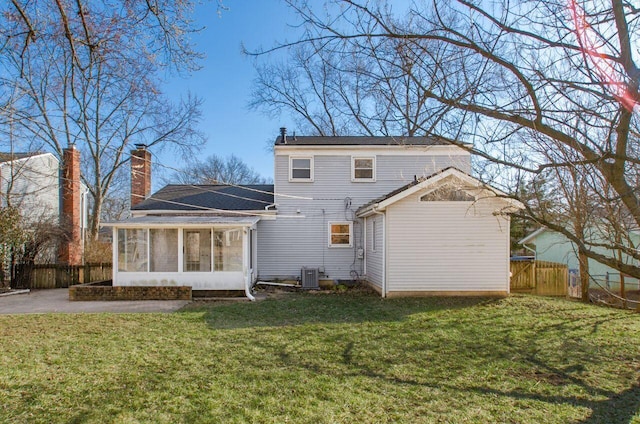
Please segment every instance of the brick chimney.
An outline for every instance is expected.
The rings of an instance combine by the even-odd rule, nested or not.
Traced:
[[[63,150],[63,159],[61,180],[61,200],[62,212],[60,218],[60,222],[63,233],[58,255],[59,263],[71,265],[78,265],[82,264],[83,252],[83,244],[81,226],[81,207],[80,152],[72,145]]]
[[[142,202],[150,195],[151,187],[151,154],[147,149],[145,144],[136,144],[136,149],[131,151],[131,198],[130,203],[132,207]]]

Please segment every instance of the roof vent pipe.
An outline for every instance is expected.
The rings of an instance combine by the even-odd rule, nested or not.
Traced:
[[[287,140],[286,135],[287,131],[286,127],[281,127],[280,130],[282,143],[285,144],[287,143]]]

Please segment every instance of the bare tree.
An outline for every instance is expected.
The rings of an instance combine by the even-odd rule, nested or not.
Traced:
[[[195,161],[183,168],[174,172],[167,180],[168,183],[193,184],[266,184],[270,181],[261,175],[236,156],[232,155],[224,158],[216,155],[212,155],[203,161]]]
[[[288,61],[256,65],[257,75],[249,106],[270,116],[277,116],[284,112],[293,112],[298,127],[303,133],[323,136],[344,135],[423,135],[439,125],[445,106],[429,99],[423,87],[415,81],[427,81],[432,70],[414,66],[416,53],[401,39],[365,39],[365,46],[342,43],[330,48],[314,38],[307,44],[293,46]],[[440,44],[433,43],[429,52],[438,63],[447,53]],[[366,50],[374,54],[361,54]]]
[[[93,200],[89,234],[93,239],[97,236],[103,203],[120,171],[128,160],[128,148],[133,143],[143,143],[157,150],[169,145],[184,153],[204,141],[194,127],[200,117],[200,99],[188,96],[178,104],[171,104],[161,94],[160,83],[166,72],[196,70],[199,56],[191,47],[188,35],[197,30],[189,17],[194,4],[191,0],[121,1],[104,0],[97,2],[58,0],[52,2],[40,0],[26,2],[13,0],[0,8],[0,99],[7,93],[16,93],[10,106],[12,115],[0,123],[20,127],[25,136],[37,140],[60,157],[65,146],[75,144],[83,155],[83,179]]]
[[[410,95],[416,104],[423,97],[428,104],[440,105],[426,108],[436,116],[426,120],[411,118],[418,129],[413,134],[436,135],[462,147],[471,142],[479,164],[479,175],[514,192],[519,183],[548,177],[559,198],[554,209],[540,210],[528,203],[527,217],[564,235],[577,246],[582,256],[591,258],[635,277],[640,277],[640,254],[628,234],[628,230],[640,228],[640,172],[638,114],[634,112],[640,99],[638,56],[640,10],[626,0],[592,1],[529,0],[522,2],[474,3],[464,0],[414,4],[400,16],[384,3],[361,2],[356,0],[334,1],[320,11],[305,3],[291,0],[290,4],[297,12],[306,31],[301,39],[292,43],[275,46],[273,50],[311,46],[329,64],[347,61],[370,64],[372,59],[388,64],[420,90],[421,96]],[[394,59],[389,50],[377,48],[385,43],[397,43],[410,65]],[[284,110],[300,114],[298,110],[282,102]],[[278,102],[267,99],[265,104],[276,107]],[[384,130],[371,127],[373,133],[384,134]],[[571,205],[571,196],[583,203]],[[384,81],[383,74],[376,71],[378,81]],[[306,109],[322,108],[317,102]],[[399,88],[387,88],[397,94]],[[624,259],[614,252],[624,252]],[[371,68],[361,71],[367,76]],[[625,226],[612,224],[625,221]]]

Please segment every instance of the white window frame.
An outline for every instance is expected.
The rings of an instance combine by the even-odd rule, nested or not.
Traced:
[[[376,234],[377,228],[377,220],[375,217],[372,221],[372,252],[377,252],[378,245],[378,238]]]
[[[433,202],[442,203],[460,203],[458,202],[472,203],[477,200],[477,196],[473,195],[463,188],[456,187],[448,184],[445,184],[434,188],[418,196],[418,202],[423,203],[435,203]],[[425,197],[437,191],[443,189],[448,189],[455,192],[462,192],[469,196],[469,199],[461,200],[426,200]]]
[[[314,178],[314,156],[289,156],[289,182],[313,182]],[[293,173],[293,161],[296,160],[301,160],[299,159],[309,160],[310,166],[310,178],[294,178]],[[301,167],[297,169],[302,169]]]
[[[376,182],[376,156],[351,156],[351,178],[352,182]],[[372,178],[356,178],[356,169],[355,164],[356,160],[372,160]]]
[[[353,248],[353,221],[329,221],[328,224],[328,248]],[[349,244],[332,244],[332,225],[349,225]]]

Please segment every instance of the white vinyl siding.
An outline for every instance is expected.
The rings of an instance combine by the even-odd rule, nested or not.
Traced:
[[[352,150],[345,149],[343,154],[326,154],[310,145],[308,149],[297,148],[295,153],[287,154],[287,148],[278,148],[274,158],[274,180],[277,205],[277,218],[273,220],[261,220],[258,225],[257,270],[260,278],[268,279],[279,278],[298,278],[303,266],[324,269],[326,273],[321,278],[350,278],[352,268],[361,275],[364,271],[364,261],[357,258],[354,264],[354,249],[363,248],[362,221],[353,221],[353,247],[337,249],[328,247],[328,221],[352,220],[359,207],[414,180],[414,176],[426,176],[452,165],[466,172],[470,172],[470,155],[461,149],[458,155],[431,155],[429,149],[417,149],[410,155],[391,152],[358,155]],[[352,161],[353,156],[364,157],[375,157],[375,183],[365,184],[351,181]],[[291,158],[313,157],[312,167],[313,185],[290,181]],[[382,252],[384,242],[381,237],[378,251]],[[405,152],[407,147],[398,147],[398,151]]]
[[[384,252],[383,245],[383,221],[384,217],[380,215],[374,215],[367,218],[367,245],[365,255],[367,263],[366,272],[366,277],[368,282],[382,289],[383,275]],[[377,245],[375,251],[373,248],[373,241],[375,238]]]
[[[438,201],[432,202],[417,201],[423,192],[399,201],[388,208],[386,218],[388,244],[387,292],[418,291],[444,291],[509,292],[508,270],[509,264],[509,217],[492,214],[501,206],[500,199],[487,199],[474,202],[455,201],[449,202]]]
[[[258,224],[258,245],[257,249],[259,277],[264,279],[281,278],[286,279],[299,277],[302,266],[313,268],[325,269],[322,278],[341,279],[350,278],[354,255],[354,249],[361,246],[360,242],[363,238],[360,225],[356,222],[353,226],[353,234],[354,246],[341,248],[329,248],[328,243],[328,217],[344,217],[344,211],[343,202],[324,202],[325,213],[312,214],[304,205],[315,203],[310,201],[301,206],[301,218],[289,215],[272,220],[261,220]],[[357,261],[355,270],[360,274],[362,273],[362,261]]]
[[[5,206],[9,203],[13,206],[18,208],[23,217],[30,221],[41,222],[47,219],[52,219],[59,216],[60,196],[60,189],[59,180],[60,166],[58,161],[52,154],[48,153],[16,160],[0,163],[0,206]]]
[[[370,233],[371,235],[372,240],[371,245],[371,250],[372,252],[376,252],[379,248],[378,243],[379,237],[377,233],[377,228],[378,226],[376,218],[372,219],[372,228]]]

